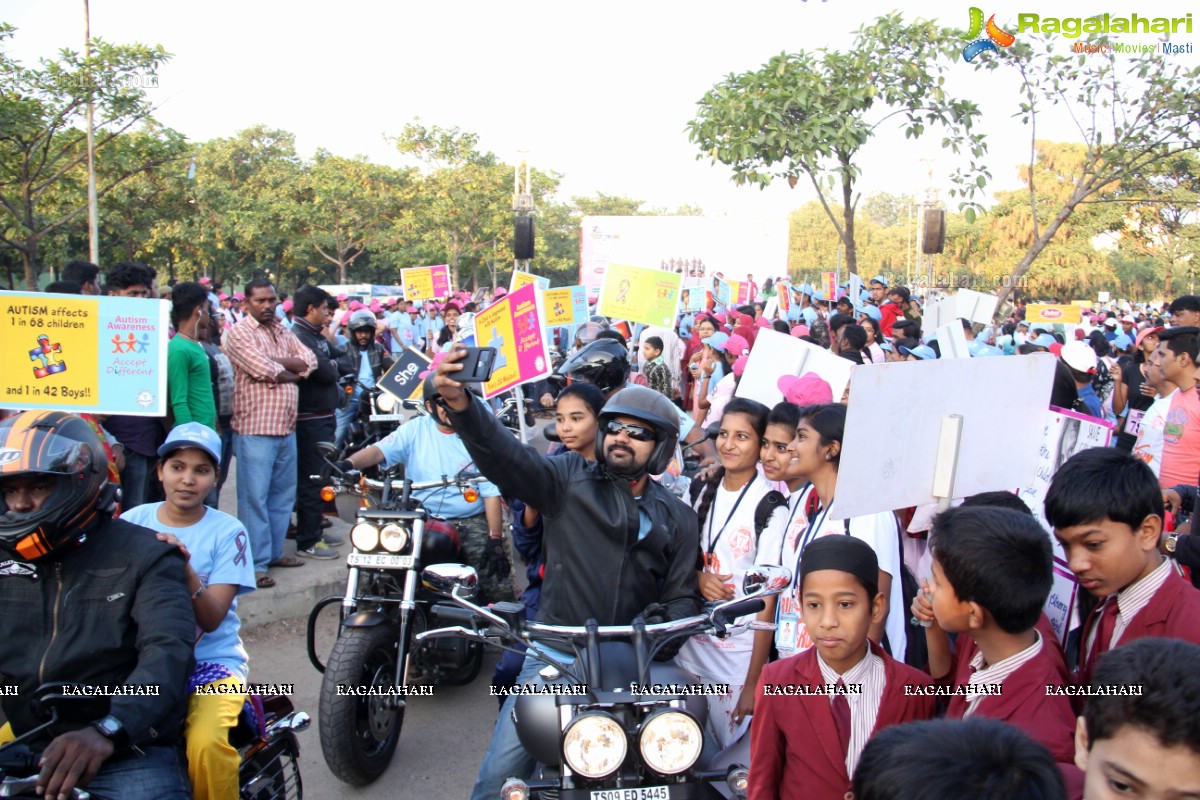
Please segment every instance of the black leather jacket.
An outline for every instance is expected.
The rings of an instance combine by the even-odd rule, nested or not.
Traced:
[[[298,340],[315,354],[317,367],[310,375],[299,383],[298,415],[327,414],[339,409],[342,394],[336,382],[343,372],[338,359],[346,354],[343,350],[330,344],[321,333],[304,319],[297,318],[292,329]]]
[[[700,613],[701,601],[697,583],[698,525],[694,511],[652,480],[644,496],[635,502],[628,482],[610,474],[600,465],[571,452],[545,459],[533,447],[519,444],[477,397],[467,409],[450,416],[478,469],[508,497],[516,497],[539,509],[543,514],[545,574],[537,619],[550,624],[583,625],[591,617],[601,625],[625,625],[652,603],[665,604],[669,620]],[[639,522],[638,502],[648,513],[652,526],[645,539],[638,540]]]
[[[37,580],[27,576],[29,564],[0,549],[0,682],[19,686],[19,696],[3,696],[3,711],[18,734],[39,724],[28,705],[36,686],[53,681],[71,681],[96,686],[146,686],[159,693],[112,697],[109,712],[121,722],[134,745],[169,745],[178,742],[187,708],[186,688],[194,663],[195,619],[185,577],[185,560],[177,547],[158,541],[150,530],[124,521],[106,518],[89,534],[84,544],[56,559],[37,562]]]

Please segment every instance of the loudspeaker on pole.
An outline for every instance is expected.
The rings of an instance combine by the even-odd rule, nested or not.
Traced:
[[[922,243],[922,254],[939,254],[943,252],[945,239],[944,210],[938,209],[926,209],[924,213],[924,233]]]
[[[515,220],[514,248],[514,258],[518,260],[525,260],[534,258],[534,220],[532,216],[517,216]]]

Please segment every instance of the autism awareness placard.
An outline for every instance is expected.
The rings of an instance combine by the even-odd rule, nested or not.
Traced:
[[[490,398],[523,383],[543,377],[551,371],[547,340],[536,286],[530,283],[476,314],[474,319],[476,346],[493,347],[497,350],[492,376],[483,386],[484,396]]]
[[[33,293],[0,292],[0,342],[0,407],[19,409],[52,409],[83,413],[162,416],[166,413],[166,354],[169,302],[150,299]]]
[[[427,267],[406,268],[401,270],[401,279],[404,290],[405,300],[423,300],[444,298],[450,296],[450,282],[448,265],[425,266]]]

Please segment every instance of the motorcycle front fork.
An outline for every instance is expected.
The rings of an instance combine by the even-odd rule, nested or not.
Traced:
[[[412,652],[411,646],[413,617],[416,610],[415,598],[420,578],[419,569],[415,568],[406,573],[402,600],[400,607],[400,625],[399,630],[397,668],[394,684],[398,686],[405,686]],[[418,519],[413,522],[412,539],[412,552],[419,557],[422,552],[423,536],[423,520]],[[400,705],[404,704],[403,696],[399,700]]]

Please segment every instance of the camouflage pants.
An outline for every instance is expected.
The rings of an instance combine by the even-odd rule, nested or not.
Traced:
[[[506,575],[498,576],[490,573],[487,551],[490,543],[488,522],[484,513],[475,516],[451,520],[459,529],[461,542],[468,564],[476,569],[479,579],[479,593],[475,602],[483,604],[515,600],[514,575],[511,565],[513,555],[508,522],[503,525],[505,532],[504,543],[510,566]]]

